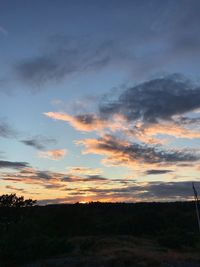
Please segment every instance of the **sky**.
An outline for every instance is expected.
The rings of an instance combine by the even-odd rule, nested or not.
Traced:
[[[192,181],[200,191],[200,66],[200,14],[200,0],[100,0],[0,0],[0,194],[9,194],[13,193],[37,200],[39,204],[103,201],[122,202],[171,201],[189,200],[193,199]]]

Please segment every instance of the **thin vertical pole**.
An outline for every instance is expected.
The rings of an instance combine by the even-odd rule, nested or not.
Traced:
[[[199,208],[199,204],[198,195],[194,185],[194,183],[192,183],[194,194],[195,205],[197,218],[199,231],[200,233],[200,221]]]

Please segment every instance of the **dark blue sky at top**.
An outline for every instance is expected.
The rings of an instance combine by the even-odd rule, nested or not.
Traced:
[[[200,37],[199,28],[199,12],[200,5],[199,1],[133,1],[46,1],[0,1],[0,24],[7,34],[6,38],[1,35],[1,45],[3,53],[3,58],[13,64],[27,57],[38,56],[46,50],[51,49],[53,36],[58,36],[58,42],[62,35],[69,39],[74,39],[82,45],[81,40],[84,38],[90,41],[90,44],[95,50],[98,45],[104,45],[116,52],[108,52],[111,61],[118,57],[118,61],[124,61],[124,57],[132,58],[132,63],[128,62],[136,76],[145,76],[144,73],[151,74],[160,71],[167,71],[171,72],[175,71],[196,74],[196,69],[199,65],[197,54],[199,51]]]

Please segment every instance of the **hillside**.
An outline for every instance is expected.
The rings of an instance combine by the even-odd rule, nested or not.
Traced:
[[[139,203],[135,204],[115,203],[94,203],[86,204],[38,206],[23,208],[0,208],[0,231],[1,236],[0,245],[0,258],[3,265],[0,266],[20,266],[33,262],[38,262],[37,265],[25,265],[26,266],[55,266],[68,267],[79,266],[98,267],[103,266],[107,267],[114,266],[118,267],[128,266],[132,267],[137,266],[199,266],[199,256],[200,242],[195,213],[194,202],[178,202],[176,203]]]

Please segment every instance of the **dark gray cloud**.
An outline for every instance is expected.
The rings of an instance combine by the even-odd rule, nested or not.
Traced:
[[[16,169],[19,169],[29,167],[29,164],[26,162],[16,162],[8,161],[0,160],[0,168]]]
[[[77,191],[69,192],[69,195],[74,196],[78,194],[80,196],[85,193],[91,193],[95,194],[99,198],[106,198],[115,199],[119,198],[124,199],[129,202],[137,200],[138,201],[153,201],[172,200],[170,201],[177,200],[186,200],[193,197],[192,181],[186,181],[184,182],[151,182],[146,185],[142,185],[139,183],[133,183],[133,185],[122,187],[118,187],[106,189],[102,188],[97,188],[81,189]],[[200,187],[200,182],[198,181],[194,183],[198,191]]]
[[[53,178],[52,176],[54,175],[52,175],[53,173],[46,171],[36,171],[36,173],[35,173],[38,178],[40,179],[49,180]]]
[[[71,182],[96,182],[107,181],[108,183],[109,179],[104,177],[103,177],[99,175],[89,175],[81,177],[82,176],[76,176],[68,174],[69,175],[64,176],[62,179],[62,181]]]
[[[199,161],[200,157],[198,154],[193,151],[185,150],[167,150],[160,146],[154,146],[146,145],[135,143],[129,143],[125,142],[125,143],[111,135],[108,135],[98,139],[92,144],[87,144],[87,139],[83,143],[89,151],[91,153],[97,154],[108,155],[108,159],[114,162],[126,162],[130,164],[136,162],[152,164],[155,163],[166,163],[173,164],[185,162],[190,162]]]
[[[73,203],[78,202],[78,198],[66,197],[62,197],[64,198],[59,198],[47,199],[39,200],[36,202],[40,205],[51,205],[58,204],[67,203],[65,202]]]
[[[103,177],[99,175],[89,175],[85,178],[86,180],[84,181],[95,181],[93,182],[98,181],[108,181],[108,178]]]
[[[40,204],[55,203],[53,204],[66,202],[71,203],[77,202],[85,200],[85,194],[92,194],[93,201],[97,201],[104,198],[113,201],[117,200],[120,201],[130,202],[141,201],[183,201],[190,200],[193,196],[192,181],[178,182],[163,182],[157,181],[159,182],[151,182],[145,185],[138,183],[134,183],[131,185],[123,187],[103,188],[97,188],[91,187],[86,189],[74,188],[68,188],[64,189],[69,193],[65,198],[51,199],[46,199],[41,201]],[[199,192],[200,186],[200,182],[196,180],[195,185]]]
[[[64,68],[54,61],[53,56],[51,57],[53,58],[46,56],[39,56],[41,57],[27,59],[17,65],[17,67],[18,73],[23,80],[34,83],[37,85],[52,79],[57,79],[62,78],[65,72]]]
[[[57,35],[48,39],[44,46],[46,48],[38,50],[38,55],[34,56],[29,55],[26,59],[19,60],[15,66],[15,70],[21,79],[31,84],[39,84],[53,80],[57,81],[73,73],[96,69],[108,66],[111,63],[119,63],[113,65],[125,68],[128,64],[135,76],[134,79],[140,75],[144,75],[161,70],[164,71],[179,68],[190,70],[191,66],[196,67],[193,61],[198,61],[198,57],[200,50],[200,40],[199,27],[200,21],[198,12],[200,5],[198,0],[168,1],[162,1],[155,0],[151,1],[126,1],[126,5],[119,1],[101,2],[78,4],[78,8],[71,4],[63,3],[63,10],[68,10],[65,17],[62,22],[63,27],[68,31],[68,25],[73,36]],[[61,32],[60,26],[56,29],[52,20],[46,22],[53,31]],[[59,18],[60,14],[56,14],[54,4],[50,4],[49,9]],[[70,26],[76,24],[80,26],[77,30]],[[77,17],[77,11],[81,13]]]
[[[41,145],[37,140],[31,139],[29,140],[21,140],[21,142],[28,146],[31,146],[37,149],[41,150],[45,148],[42,143]]]
[[[90,125],[94,123],[95,123],[96,119],[95,115],[93,114],[89,114],[89,113],[87,114],[82,114],[75,116],[75,118],[77,121],[86,125]]]
[[[7,122],[2,119],[0,119],[0,137],[7,138],[12,138],[16,137],[17,133],[16,132]]]
[[[170,170],[166,170],[162,169],[164,170],[150,169],[152,170],[148,170],[144,173],[147,175],[155,175],[166,174],[174,171]]]
[[[113,101],[108,99],[101,103],[99,108],[101,116],[105,118],[110,116],[116,113],[120,113],[124,115],[127,119],[131,121],[139,119],[143,120],[145,122],[155,123],[160,119],[167,120],[171,120],[173,115],[179,115],[193,110],[200,107],[200,86],[196,87],[186,80],[181,77],[176,75],[165,77],[148,81],[128,89],[121,93],[121,94],[116,101]]]
[[[42,182],[44,187],[53,188],[53,187],[57,188],[65,186],[65,184],[63,185],[59,184],[59,182],[67,182],[71,183],[82,182],[99,182],[108,181],[106,182],[113,181],[105,177],[98,175],[89,175],[77,176],[69,174],[67,175],[63,173],[54,172],[52,171],[40,170],[29,168],[31,169],[21,169],[15,173],[5,173],[3,180],[10,180],[15,179],[12,181],[21,181],[25,182],[28,181],[28,183],[33,182]],[[0,169],[4,166],[8,166],[12,165],[12,163],[10,163],[6,161],[0,161]],[[14,162],[13,164],[14,164],[20,167],[20,166],[31,167],[26,163],[22,163]],[[45,183],[48,182],[48,184]],[[2,163],[2,167],[1,166]]]
[[[66,190],[64,185],[58,184],[43,184],[42,186],[46,189],[53,189]]]
[[[62,79],[67,76],[77,72],[96,70],[101,68],[107,65],[110,61],[110,57],[112,57],[116,50],[112,48],[116,45],[111,41],[102,41],[92,40],[88,37],[83,36],[74,38],[69,36],[56,35],[49,38],[48,43],[48,47],[42,54],[37,57],[28,58],[16,64],[15,69],[19,77],[26,82],[30,83],[32,85],[39,85],[49,81],[58,81]]]
[[[200,118],[198,117],[194,118],[182,116],[181,116],[177,119],[179,120],[175,120],[176,123],[181,125],[186,126],[191,125],[198,126],[200,122]]]
[[[39,150],[45,150],[47,146],[52,145],[50,144],[55,144],[56,142],[56,140],[52,138],[48,138],[43,136],[35,136],[35,137],[31,139],[27,139],[21,140],[22,143],[28,146],[34,147],[35,148]]]
[[[8,185],[7,184],[6,189],[8,189],[13,191],[17,191],[24,194],[29,192],[27,192],[27,191],[22,188],[18,188],[14,186]]]
[[[83,12],[81,17],[90,17],[90,23],[89,28],[90,36],[84,35],[85,31],[81,31],[82,35],[74,36],[56,35],[48,39],[44,49],[35,56],[24,59],[16,64],[15,69],[22,80],[32,84],[39,84],[53,80],[57,81],[73,73],[99,69],[110,64],[122,66],[132,70],[136,77],[153,73],[160,70],[164,71],[175,68],[169,68],[172,67],[181,68],[179,61],[187,68],[187,62],[190,70],[193,61],[197,61],[198,55],[200,51],[200,40],[199,27],[200,21],[198,11],[200,7],[199,1],[193,0],[189,2],[185,0],[181,1],[159,1],[155,0],[148,2],[127,1],[126,5],[119,2],[111,4],[101,4],[95,3],[95,8],[92,7],[94,14],[90,14],[85,10],[85,6],[79,6]],[[100,20],[103,28],[98,27]],[[98,29],[98,37],[96,33]]]
[[[162,182],[154,183],[150,183],[147,187],[147,192],[145,192],[140,196],[147,197],[154,197],[162,199],[163,198],[167,199],[174,198],[186,198],[193,197],[192,182],[188,181],[184,182],[170,182],[166,183]],[[200,182],[198,180],[195,184],[198,190],[199,190],[200,186]]]

